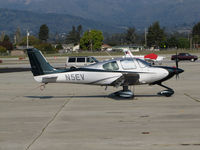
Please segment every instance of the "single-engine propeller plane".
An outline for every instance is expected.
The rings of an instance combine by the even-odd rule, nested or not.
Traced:
[[[146,84],[153,85],[158,85],[167,89],[162,91],[157,94],[168,97],[174,94],[174,90],[162,84],[165,81],[171,78],[175,75],[177,76],[185,70],[178,68],[178,61],[177,63],[177,67],[157,66],[152,66],[148,63],[143,60],[136,58],[118,58],[100,62],[90,65],[78,68],[73,67],[68,69],[56,69],[51,66],[39,50],[35,48],[27,49],[27,51],[31,66],[31,70],[33,74],[36,81],[44,84],[51,83],[66,83],[87,84],[105,86],[112,86],[117,87],[122,86],[123,90],[113,93],[117,96],[128,98],[134,97],[134,93],[128,89],[129,86]]]

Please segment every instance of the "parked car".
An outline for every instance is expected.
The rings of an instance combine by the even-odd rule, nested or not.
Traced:
[[[192,55],[188,53],[180,53],[177,55],[173,55],[171,56],[171,60],[176,60],[176,56],[177,58],[177,60],[186,60],[195,61],[199,58],[195,55]]]
[[[76,57],[78,56],[73,56],[71,57],[67,57],[66,64],[65,63],[66,68],[75,67],[79,67],[91,64],[97,63],[98,61],[95,57],[89,56],[84,56]]]

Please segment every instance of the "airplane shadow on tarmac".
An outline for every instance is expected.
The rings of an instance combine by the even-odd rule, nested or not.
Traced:
[[[109,98],[115,100],[135,100],[133,99],[135,98],[142,97],[140,98],[145,97],[163,97],[159,95],[136,95],[135,94],[134,98],[123,98],[121,97],[110,94],[111,95],[100,95],[84,96],[24,96],[31,99],[55,99],[53,98],[57,99],[72,98]]]

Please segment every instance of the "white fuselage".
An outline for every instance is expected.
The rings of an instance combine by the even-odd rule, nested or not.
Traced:
[[[34,79],[38,82],[43,82],[43,81],[46,77],[46,80],[50,83],[68,83],[85,84],[103,85],[107,85],[111,83],[121,76],[122,75],[121,73],[117,73],[101,72],[93,72],[81,71],[77,71],[75,72],[71,72],[61,73],[46,75],[39,76],[35,76]],[[56,80],[50,78],[55,76]]]
[[[133,59],[132,58],[130,62],[122,62],[125,60],[117,59],[115,60],[111,60],[106,62],[102,62],[84,67],[82,69],[78,70],[73,70],[61,73],[50,74],[38,76],[33,77],[37,82],[48,83],[71,83],[84,84],[105,85],[109,85],[115,81],[119,78],[124,74],[133,73],[139,74],[139,78],[137,84],[150,84],[157,81],[162,79],[168,76],[169,72],[165,69],[161,68],[153,67],[146,65],[141,60],[137,59]],[[117,70],[115,67],[113,70],[108,67],[108,65],[113,64],[113,61],[117,66]]]

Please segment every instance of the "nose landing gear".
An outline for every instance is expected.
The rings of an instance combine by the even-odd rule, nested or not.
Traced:
[[[159,84],[158,85],[167,89],[168,90],[163,90],[163,91],[156,93],[159,95],[169,97],[173,95],[174,94],[174,90],[166,86],[161,83]]]

